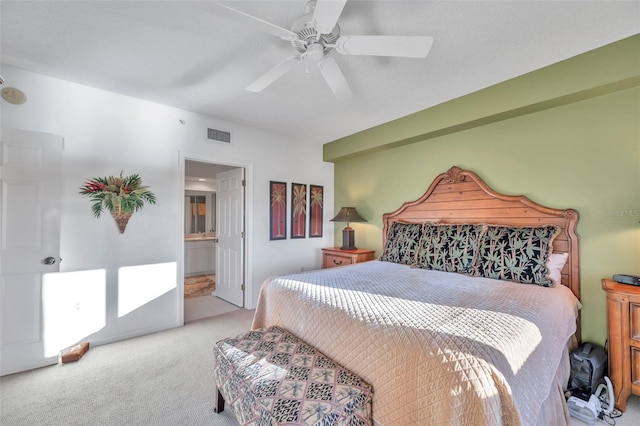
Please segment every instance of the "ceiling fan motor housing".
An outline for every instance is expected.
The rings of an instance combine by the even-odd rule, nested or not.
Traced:
[[[313,23],[313,9],[315,6],[315,2],[308,2],[305,14],[296,19],[292,24],[291,31],[297,34],[298,38],[291,41],[294,48],[301,54],[305,53],[309,47],[314,44],[319,44],[323,47],[324,56],[335,49],[335,45],[340,35],[340,30],[337,24],[330,33],[322,34],[319,35]],[[313,3],[312,8],[308,8],[310,3]]]

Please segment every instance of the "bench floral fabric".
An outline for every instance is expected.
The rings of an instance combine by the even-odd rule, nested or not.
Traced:
[[[371,425],[371,387],[356,375],[342,367],[308,344],[279,327],[269,327],[217,342],[214,348],[216,362],[214,376],[218,390],[232,409],[241,425],[278,425],[282,423],[289,425],[346,425],[350,426]]]

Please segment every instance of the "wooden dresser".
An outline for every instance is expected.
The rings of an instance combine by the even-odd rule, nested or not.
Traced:
[[[626,409],[626,402],[629,394],[640,395],[640,286],[636,286],[618,283],[610,279],[602,279],[602,286],[607,294],[608,345],[609,376],[613,384],[615,399],[615,407],[623,411]]]
[[[333,247],[331,248],[323,248],[322,267],[325,268],[348,265],[373,260],[374,258],[375,251],[366,249],[343,250],[338,247]]]

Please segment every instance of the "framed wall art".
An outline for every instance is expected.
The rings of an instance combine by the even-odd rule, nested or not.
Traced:
[[[306,236],[307,199],[307,184],[292,183],[292,197],[291,220],[291,238],[305,238]]]
[[[270,181],[270,240],[279,240],[286,239],[286,230],[287,226],[286,221],[287,195],[287,184],[283,182]]]
[[[310,238],[323,236],[323,186],[310,185],[310,202],[309,236]]]

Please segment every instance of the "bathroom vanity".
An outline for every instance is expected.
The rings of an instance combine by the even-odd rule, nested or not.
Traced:
[[[210,274],[215,274],[216,252],[216,248],[217,240],[214,233],[204,233],[202,234],[192,234],[185,236],[185,268],[184,272],[185,276],[201,275]]]

